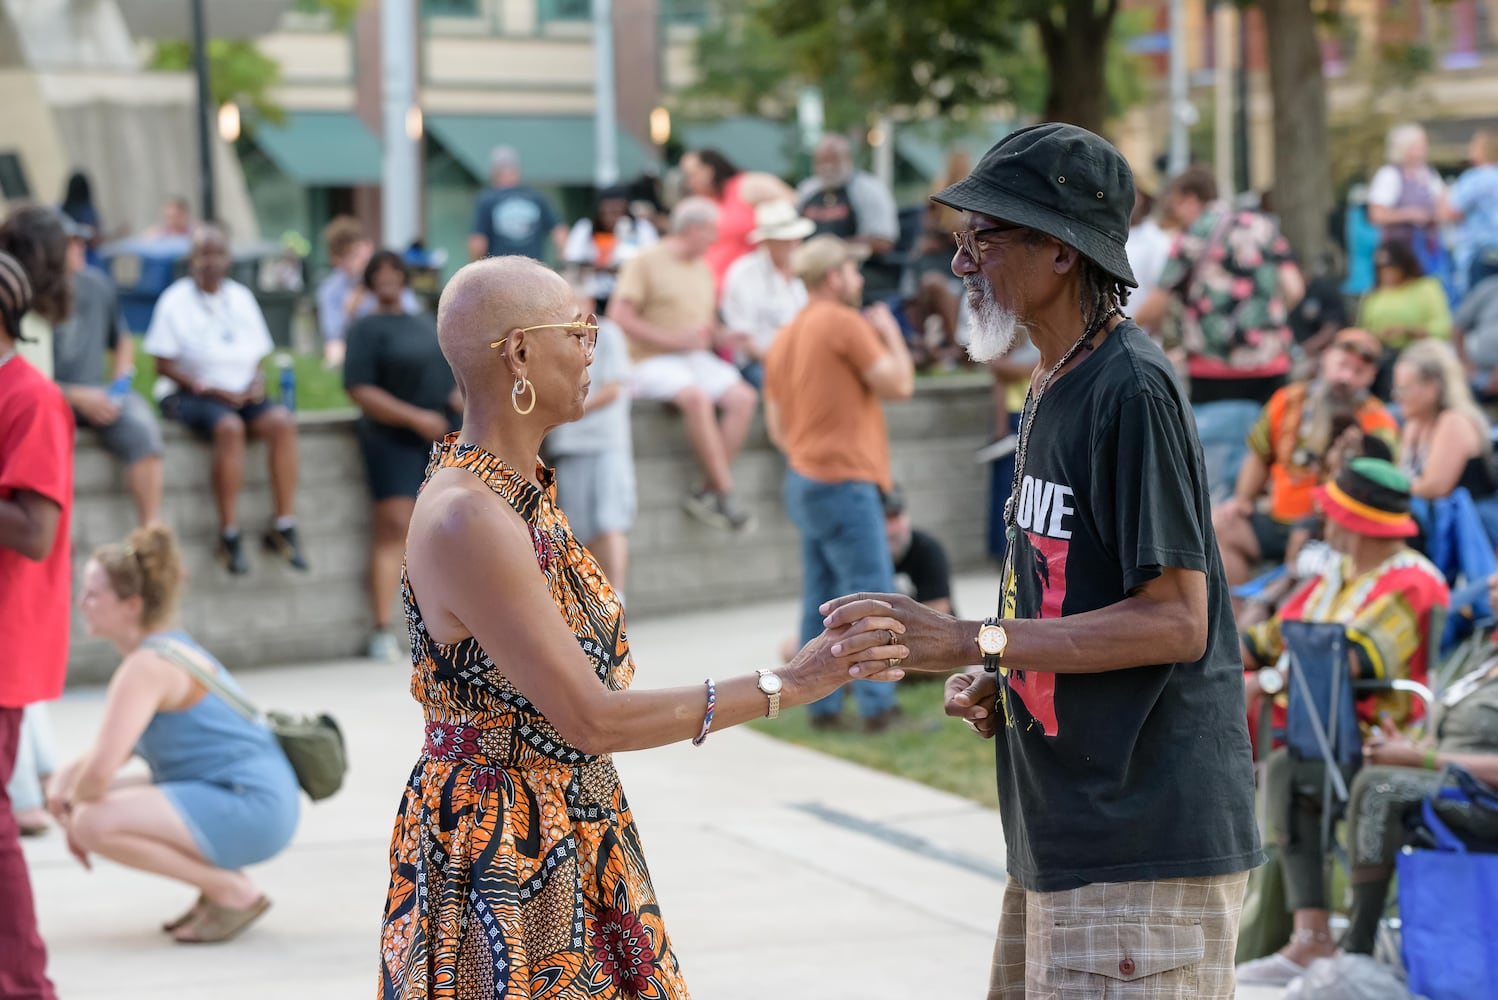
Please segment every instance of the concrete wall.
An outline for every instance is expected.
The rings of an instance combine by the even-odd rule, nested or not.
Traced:
[[[312,571],[300,575],[258,550],[258,531],[269,519],[264,450],[252,446],[240,520],[251,540],[252,574],[232,579],[213,560],[215,520],[208,484],[208,450],[173,427],[168,428],[166,519],[179,531],[190,576],[182,604],[182,624],[233,668],[360,655],[367,637],[368,619],[364,586],[368,509],[362,467],[348,415],[305,415],[301,435],[300,523]],[[660,407],[637,405],[634,424],[640,514],[632,539],[628,597],[632,616],[652,615],[799,593],[799,541],[780,504],[783,462],[757,427],[735,468],[739,490],[759,516],[759,531],[746,537],[725,536],[686,517],[678,504],[696,477],[679,420]],[[985,442],[990,416],[990,391],[987,376],[952,376],[919,387],[915,400],[886,407],[896,475],[905,487],[915,523],[941,538],[959,569],[984,562],[988,467],[974,464],[973,452]],[[95,546],[122,538],[132,526],[132,513],[114,463],[84,432],[76,456],[75,566],[79,571]],[[69,681],[75,684],[103,679],[117,661],[111,649],[78,633],[76,623]]]

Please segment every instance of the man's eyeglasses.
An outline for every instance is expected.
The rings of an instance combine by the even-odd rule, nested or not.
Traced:
[[[1337,349],[1351,355],[1368,364],[1376,366],[1382,362],[1382,353],[1377,351],[1366,345],[1356,341],[1336,341],[1333,346]]]
[[[982,251],[994,241],[990,238],[1002,234],[1022,231],[1027,227],[1017,226],[998,226],[978,229],[953,231],[952,235],[960,251],[964,253],[976,264],[982,264]]]
[[[596,314],[590,314],[583,319],[567,323],[541,324],[517,329],[515,333],[525,333],[545,329],[560,329],[565,330],[582,345],[585,357],[591,359],[594,355],[599,327]],[[508,336],[488,345],[492,349],[500,348],[509,338]]]

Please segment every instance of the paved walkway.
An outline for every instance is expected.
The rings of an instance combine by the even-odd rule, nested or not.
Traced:
[[[664,912],[688,979],[698,1000],[978,1000],[983,994],[1002,881],[1002,837],[997,812],[955,797],[739,729],[718,733],[701,749],[685,745],[619,756],[618,763],[643,837]],[[40,914],[62,1000],[156,1000],[162,998],[366,1000],[376,987],[376,938],[388,873],[387,840],[400,789],[420,747],[420,718],[400,668],[357,661],[250,672],[241,678],[253,699],[281,709],[334,709],[349,739],[352,769],[344,792],[307,810],[293,847],[254,873],[276,905],[262,922],[230,945],[196,948],[174,945],[156,926],[191,902],[192,890],[102,863],[86,873],[71,860],[57,835],[28,843]],[[640,622],[631,629],[642,686],[695,683],[767,666],[796,617],[790,600],[747,608]],[[64,754],[76,753],[92,736],[102,705],[101,691],[72,692],[52,712]],[[994,579],[970,576],[959,583],[959,606],[976,610],[992,603]],[[1276,993],[1244,991],[1240,997],[1262,1000]]]

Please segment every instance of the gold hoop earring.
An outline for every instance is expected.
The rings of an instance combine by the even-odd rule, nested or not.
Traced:
[[[512,389],[512,396],[511,400],[512,406],[516,413],[523,416],[532,412],[536,403],[536,396],[534,385],[522,376],[517,376]],[[521,409],[518,400],[525,393],[528,388],[530,392],[530,403],[525,409]]]

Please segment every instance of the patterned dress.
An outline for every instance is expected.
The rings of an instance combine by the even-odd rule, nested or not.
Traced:
[[[634,824],[609,755],[589,756],[570,746],[503,673],[504,656],[492,657],[472,638],[448,645],[430,638],[408,582],[402,587],[415,665],[411,692],[426,712],[426,742],[398,809],[391,847],[391,880],[383,922],[379,995],[384,1000],[488,998],[503,1000],[689,1000],[665,930]],[[627,688],[634,671],[619,601],[591,556],[574,538],[558,507],[549,471],[542,469],[540,490],[488,452],[471,445],[438,444],[429,470],[459,467],[478,477],[526,521],[550,593],[602,683],[615,690]]]

